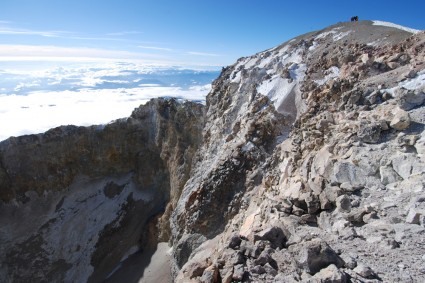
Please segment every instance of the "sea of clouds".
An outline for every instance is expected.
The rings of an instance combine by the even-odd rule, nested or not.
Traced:
[[[146,65],[126,62],[88,63],[61,63],[60,65],[46,62],[0,62],[0,141],[12,136],[40,133],[61,125],[74,125],[83,126],[108,123],[113,120],[129,116],[134,109],[152,98],[161,97],[172,97],[204,103],[206,96],[211,88],[211,83],[219,74],[217,69]]]

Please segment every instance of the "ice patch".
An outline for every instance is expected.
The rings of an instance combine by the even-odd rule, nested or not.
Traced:
[[[379,21],[375,20],[374,22],[373,20],[373,25],[382,26],[390,27],[395,28],[406,31],[412,33],[416,34],[417,33],[421,32],[421,30],[414,29],[406,27],[396,24],[388,22],[383,21]]]

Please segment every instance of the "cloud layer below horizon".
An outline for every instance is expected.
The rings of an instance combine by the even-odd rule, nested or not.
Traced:
[[[40,68],[38,62],[34,68],[29,68],[27,63],[24,68],[17,68],[11,61],[9,65],[2,63],[0,67],[0,141],[9,137],[44,132],[51,128],[63,125],[76,125],[83,126],[108,123],[113,120],[128,117],[135,108],[153,98],[160,97],[172,97],[196,101],[203,103],[211,87],[210,83],[218,75],[217,71],[190,70],[174,67],[149,66],[126,63],[90,64],[75,64],[67,66]]]

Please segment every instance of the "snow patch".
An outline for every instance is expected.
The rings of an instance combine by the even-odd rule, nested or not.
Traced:
[[[320,86],[325,84],[326,83],[331,79],[338,77],[339,77],[340,71],[338,67],[334,66],[332,66],[324,72],[327,75],[322,79],[313,81],[316,83]]]
[[[293,63],[295,64],[291,65],[289,69],[290,75],[293,80],[300,81],[304,79],[306,70],[307,70],[307,66],[305,64],[301,64]]]
[[[352,32],[350,31],[346,31],[348,32],[344,32],[338,33],[333,36],[333,40],[336,41],[337,41],[345,37]]]
[[[400,82],[397,86],[390,88],[381,90],[383,91],[381,92],[386,92],[391,94],[394,98],[395,94],[395,90],[402,88],[410,90],[414,90],[418,89],[425,88],[425,70],[420,71],[415,78],[410,79]]]
[[[399,83],[399,87],[402,87],[406,89],[411,90],[419,89],[423,87],[425,87],[425,70],[420,71],[415,78],[401,82]]]
[[[280,109],[279,111],[285,112],[282,107],[286,103],[293,103],[288,101],[295,95],[294,91],[299,92],[299,83],[305,78],[306,65],[301,63],[302,61],[302,47],[288,52],[289,47],[285,46],[283,49],[286,53],[278,60],[285,66],[291,64],[288,69],[290,77],[290,79],[283,78],[274,71],[274,75],[270,79],[262,81],[257,87],[258,93],[269,97],[272,102],[273,102],[276,109]],[[276,58],[276,54],[275,56],[271,56],[264,60],[261,65],[266,66],[270,63],[272,59]],[[282,50],[279,51],[278,56],[282,54]],[[268,74],[272,74],[272,72],[267,72]],[[294,113],[286,113],[290,115]]]
[[[390,22],[380,21],[375,20],[374,22],[373,20],[373,25],[382,26],[390,27],[395,28],[409,32],[415,34],[420,32],[420,30],[410,28],[406,27],[396,24]]]
[[[317,48],[318,44],[316,41],[313,41],[313,43],[309,48],[308,50],[311,51],[315,50]]]
[[[336,41],[337,41],[343,38],[349,34],[351,33],[351,31],[343,32],[338,32],[338,30],[342,27],[338,27],[326,32],[324,32],[315,37],[314,41],[318,40],[319,39],[325,38],[331,35],[333,35],[333,40]]]
[[[277,75],[276,75],[269,80],[264,81],[257,87],[257,91],[261,94],[268,96],[273,103],[276,109],[278,109],[285,103],[287,99],[290,95],[296,88],[300,81],[304,79],[306,68],[306,64],[300,64],[294,63],[289,69],[291,80],[283,78]]]
[[[257,61],[257,59],[258,58],[254,57],[248,61],[245,65],[245,69],[249,69],[256,65]]]
[[[287,54],[288,48],[289,50],[289,45],[284,46],[280,51],[279,50],[278,56],[282,56],[286,54]]]
[[[255,149],[255,145],[251,142],[249,141],[241,148],[242,152],[248,152],[252,150],[254,147]]]
[[[288,84],[288,80],[276,75],[269,80],[264,81],[257,87],[257,91],[262,94],[271,97],[269,98],[273,98],[273,94],[278,90],[280,89],[284,89],[286,84]]]
[[[266,58],[262,59],[259,65],[259,68],[263,68],[269,65],[275,57],[270,55],[271,56],[269,56]]]
[[[235,73],[232,73],[231,78],[231,82],[234,83],[239,83],[241,80],[241,76],[242,72],[240,71],[239,71]]]
[[[338,32],[339,29],[341,29],[341,27],[337,27],[339,28],[335,28],[329,31],[324,32],[315,37],[314,40],[315,41],[322,38],[324,38],[333,35],[332,39],[334,40],[332,41],[337,41],[345,37],[351,33],[351,31],[342,32]],[[315,42],[313,44],[313,50],[315,47]]]

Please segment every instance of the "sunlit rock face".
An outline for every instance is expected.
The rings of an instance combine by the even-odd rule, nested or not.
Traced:
[[[352,23],[342,23],[297,37],[279,46],[239,60],[233,65],[225,68],[207,97],[206,123],[203,133],[204,140],[198,152],[191,175],[171,217],[175,282],[339,282],[371,280],[406,282],[425,279],[422,247],[412,252],[411,246],[419,247],[425,236],[423,206],[425,160],[423,155],[425,71],[424,57],[425,33],[382,22],[363,21]],[[399,272],[400,261],[404,270]]]
[[[178,198],[183,185],[189,174],[192,157],[201,139],[200,133],[203,122],[203,106],[195,103],[180,103],[174,100],[158,99],[136,109],[129,118],[116,121],[104,126],[80,127],[66,126],[53,129],[43,134],[10,138],[0,144],[1,168],[1,203],[0,207],[1,239],[1,281],[83,282],[87,281],[98,282],[106,278],[121,260],[142,246],[148,220],[166,210],[167,205],[171,208]],[[164,227],[163,234],[168,235]]]

